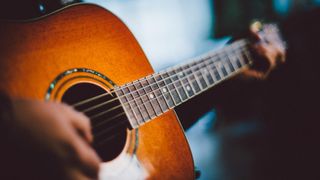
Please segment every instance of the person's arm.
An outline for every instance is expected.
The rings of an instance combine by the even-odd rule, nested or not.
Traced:
[[[7,96],[1,95],[1,137],[2,143],[0,151],[1,160],[0,165],[2,170],[0,173],[0,179],[92,179],[96,179],[98,175],[100,160],[96,153],[90,145],[93,139],[91,132],[90,123],[88,118],[67,105],[53,102],[46,102],[30,100],[18,100],[16,99],[10,100]]]

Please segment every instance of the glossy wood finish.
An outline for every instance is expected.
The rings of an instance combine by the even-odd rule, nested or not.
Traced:
[[[55,79],[57,75],[71,68],[86,68],[96,70],[113,80],[116,84],[121,85],[152,73],[153,70],[136,40],[124,24],[116,17],[105,9],[92,5],[76,5],[40,19],[27,22],[6,22],[0,24],[0,89],[12,96],[35,99],[43,99],[51,81]],[[194,167],[191,152],[179,122],[173,110],[139,128],[138,136],[139,140],[136,155],[136,159],[145,170],[147,179],[194,179]]]

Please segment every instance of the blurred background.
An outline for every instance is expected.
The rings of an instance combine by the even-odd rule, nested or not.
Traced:
[[[291,14],[313,8],[320,5],[320,0],[211,0],[89,0],[85,2],[96,3],[108,9],[121,18],[127,25],[136,37],[154,68],[157,71],[182,62],[205,52],[223,47],[231,37],[245,31],[253,20],[262,20],[266,22],[278,22],[284,19]],[[263,125],[258,121],[247,120],[242,121],[238,121],[222,128],[216,128],[219,121],[215,109],[211,109],[199,118],[194,125],[186,129],[186,133],[190,143],[197,169],[201,171],[201,175],[199,179],[210,179],[214,180],[223,179],[255,179],[257,173],[263,174],[269,171],[262,167],[266,170],[261,171],[255,167],[257,162],[264,163],[264,159],[269,157],[269,145],[261,146],[259,142],[264,141],[264,137],[260,137],[263,130]],[[178,110],[178,114],[182,113],[181,120],[183,124],[187,115],[183,115],[183,107]]]
[[[253,20],[262,20],[266,22],[278,22],[290,15],[320,5],[320,0],[229,0],[87,0],[86,2],[98,4],[108,9],[121,18],[127,25],[133,33],[139,42],[151,63],[156,71],[175,65],[205,52],[223,47],[231,37],[245,31]],[[265,140],[260,137],[263,130],[263,125],[258,121],[244,120],[222,128],[217,128],[219,120],[215,109],[211,109],[200,117],[198,121],[189,128],[185,127],[187,136],[189,140],[197,169],[202,173],[199,179],[207,180],[205,179],[254,179],[255,175],[260,171],[255,167],[258,160],[262,165],[264,157],[268,158],[268,148],[256,142]],[[178,109],[178,114],[182,113],[181,122],[184,123],[183,107],[182,110]]]

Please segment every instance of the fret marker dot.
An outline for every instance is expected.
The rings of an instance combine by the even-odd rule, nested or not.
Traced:
[[[191,89],[189,85],[186,86],[187,91],[190,91]]]
[[[163,91],[164,93],[168,91],[167,90],[166,88],[163,88]]]
[[[151,99],[155,97],[153,96],[155,95],[151,94],[149,96]]]

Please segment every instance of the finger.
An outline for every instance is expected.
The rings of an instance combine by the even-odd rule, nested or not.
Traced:
[[[249,30],[250,36],[253,40],[257,41],[261,41],[261,35],[260,37],[259,33],[261,29],[261,25],[262,26],[260,22],[256,22],[251,25]]]
[[[247,78],[248,77],[256,79],[260,79],[262,80],[266,78],[267,77],[267,73],[263,73],[258,71],[252,70],[245,70],[247,71],[243,71],[243,73],[241,75]]]
[[[69,106],[67,107],[66,108],[66,112],[67,110],[68,117],[71,121],[72,125],[76,128],[78,132],[84,139],[90,143],[92,143],[93,139],[93,136],[91,130],[91,126],[90,119],[82,113],[75,110]]]
[[[276,67],[279,56],[281,56],[281,54],[279,54],[279,52],[274,46],[265,44],[258,44],[254,45],[254,47],[255,50],[257,55],[261,57],[257,59],[260,61],[260,62],[265,64],[266,66],[267,64],[266,69],[273,69]]]
[[[83,139],[78,138],[75,140],[76,156],[77,154],[76,160],[77,160],[75,165],[86,175],[92,178],[97,178],[101,161],[101,160],[93,148],[82,140]]]

